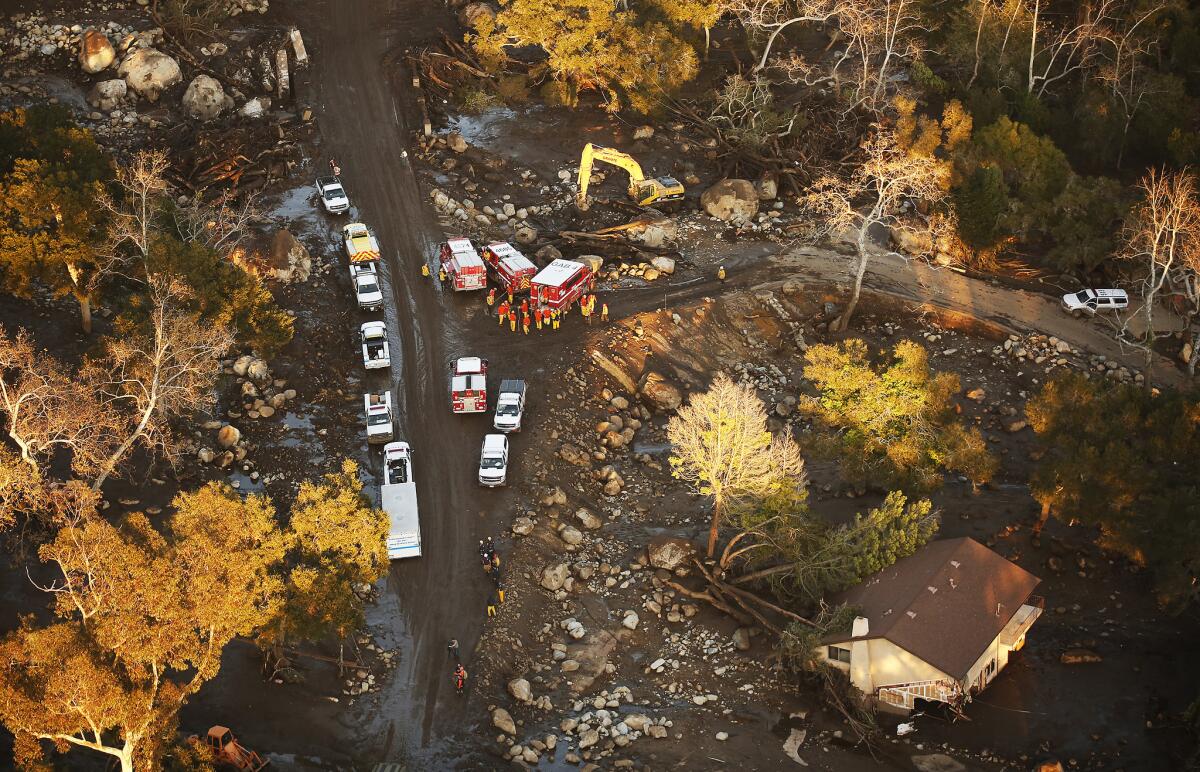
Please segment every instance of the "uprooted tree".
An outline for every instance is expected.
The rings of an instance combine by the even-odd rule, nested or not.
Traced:
[[[752,388],[736,384],[724,373],[719,373],[707,392],[693,394],[668,424],[668,436],[673,446],[670,462],[675,476],[694,485],[701,494],[712,497],[713,506],[707,551],[713,556],[725,512],[766,498],[790,487],[803,487],[804,468],[798,445],[788,436],[773,437],[767,426],[766,410]]]

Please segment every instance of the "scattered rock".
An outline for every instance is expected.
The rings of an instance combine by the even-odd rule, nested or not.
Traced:
[[[112,79],[96,82],[89,92],[87,99],[90,105],[100,110],[111,111],[124,102],[127,95],[128,87],[125,81],[121,79]]]
[[[639,615],[633,610],[627,612],[622,621],[622,625],[629,630],[636,630],[640,620]]]
[[[532,696],[531,687],[529,681],[523,678],[514,678],[508,682],[507,688],[512,697],[522,703],[527,703],[532,701]]]
[[[240,116],[251,118],[257,118],[262,117],[271,106],[271,98],[266,96],[260,96],[249,100],[240,108],[238,112]]]
[[[93,29],[86,29],[80,37],[80,45],[79,62],[84,72],[90,74],[98,73],[111,65],[115,59],[116,53],[109,39],[103,32]]]
[[[633,137],[634,140],[648,139],[654,136],[655,130],[653,126],[647,125],[641,125],[634,130]]]
[[[665,255],[656,255],[651,260],[651,265],[662,274],[667,275],[672,275],[676,267],[676,261],[672,258]]]
[[[695,548],[689,540],[681,537],[661,536],[655,538],[647,545],[650,566],[672,571],[686,563],[695,553]]]
[[[225,425],[218,431],[217,441],[221,448],[230,448],[236,446],[240,440],[241,436],[240,430],[236,427],[231,425]]]
[[[125,58],[118,69],[118,73],[134,91],[151,102],[155,102],[164,90],[180,82],[182,78],[181,70],[175,59],[153,48],[138,49]]]
[[[581,736],[578,747],[582,750],[595,745],[599,740],[599,734],[598,730],[592,729],[587,729]]]
[[[729,737],[728,732],[720,731],[715,734],[715,738],[719,741],[726,741]]]
[[[542,570],[541,586],[546,589],[553,592],[562,588],[568,575],[570,571],[568,563],[561,563],[553,566],[547,566]]]
[[[754,185],[749,181],[741,179],[723,179],[704,191],[701,197],[701,205],[708,214],[723,221],[740,224],[750,222],[758,212],[759,197]]]
[[[559,456],[569,463],[581,466],[590,466],[591,462],[591,457],[581,449],[570,443],[564,443],[559,449]]]
[[[978,402],[982,402],[986,397],[986,391],[982,388],[978,387],[968,391],[965,396],[968,399]]]
[[[559,535],[562,541],[569,545],[577,545],[583,540],[583,534],[573,526],[567,525],[559,530]]]
[[[964,764],[945,754],[936,753],[932,754],[914,756],[910,759],[913,765],[919,772],[967,772]]]
[[[579,508],[575,514],[578,519],[585,529],[590,530],[597,530],[602,526],[603,522],[601,518],[586,508]]]
[[[535,521],[528,516],[516,517],[511,527],[513,533],[520,536],[526,536],[533,532],[535,525]]]
[[[538,238],[538,230],[529,224],[523,224],[518,227],[514,233],[514,237],[517,242],[524,245],[534,244]]]
[[[508,734],[512,735],[516,735],[516,725],[510,714],[505,709],[497,707],[492,712],[492,720],[495,727]]]
[[[777,177],[773,172],[765,171],[758,179],[755,183],[755,187],[757,195],[760,201],[765,200],[772,200],[776,198],[778,193],[778,182]]]
[[[732,638],[735,648],[739,651],[748,651],[751,647],[751,633],[749,628],[743,627],[739,627],[733,633]]]
[[[1093,663],[1103,662],[1100,654],[1092,650],[1080,647],[1073,647],[1065,650],[1060,656],[1060,663],[1069,665]]]
[[[650,718],[644,714],[635,713],[629,715],[624,718],[623,723],[633,731],[645,733],[651,722]]]
[[[1026,428],[1028,424],[1025,420],[1015,420],[1005,424],[1006,431],[1010,433],[1016,433]]]

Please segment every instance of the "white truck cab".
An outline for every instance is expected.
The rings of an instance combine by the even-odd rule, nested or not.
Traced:
[[[363,361],[366,369],[377,369],[390,368],[390,355],[387,337],[387,331],[385,323],[381,321],[370,321],[362,324],[360,328]]]
[[[316,178],[316,188],[326,211],[332,214],[342,214],[348,211],[350,207],[349,199],[339,178],[335,176],[325,176]]]
[[[375,311],[382,307],[383,301],[383,296],[379,281],[379,276],[374,270],[364,271],[358,265],[359,271],[352,270],[352,281],[359,310]]]
[[[479,468],[479,483],[484,486],[491,487],[506,485],[506,479],[508,459],[508,437],[503,434],[487,434],[484,439],[481,451],[481,456]]]
[[[364,409],[366,420],[367,443],[373,444],[392,441],[394,427],[391,390],[378,394],[364,394]]]
[[[498,431],[507,433],[520,431],[525,403],[526,386],[524,380],[501,380],[496,405],[493,426]]]

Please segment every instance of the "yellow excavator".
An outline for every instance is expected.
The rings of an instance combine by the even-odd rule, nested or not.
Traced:
[[[603,161],[625,170],[630,175],[628,194],[641,206],[649,206],[682,200],[684,196],[684,187],[680,182],[672,177],[646,178],[639,163],[629,155],[608,147],[587,143],[582,152],[578,175],[579,191],[576,198],[576,205],[581,210],[586,211],[589,205],[587,194],[593,161]]]

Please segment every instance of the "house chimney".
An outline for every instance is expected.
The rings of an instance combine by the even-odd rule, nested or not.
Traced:
[[[852,637],[857,638],[867,636],[869,633],[869,620],[864,617],[857,617],[853,620]]]
[[[870,641],[865,639],[869,633],[869,620],[864,617],[856,617],[853,622],[852,631],[852,639],[850,643],[851,656],[849,676],[852,684],[866,694],[872,694],[874,690],[874,682],[870,648]]]

